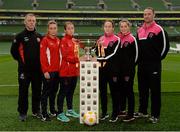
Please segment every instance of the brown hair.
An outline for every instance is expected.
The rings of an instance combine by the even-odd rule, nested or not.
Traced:
[[[53,24],[58,25],[56,21],[55,20],[51,20],[49,21],[48,22],[48,28],[49,26],[49,25]]]
[[[111,23],[113,28],[115,27],[115,25],[113,21],[114,20],[105,20],[103,24],[103,26],[104,26],[106,22],[110,22]]]
[[[69,21],[68,21],[64,23],[64,30],[66,30],[67,25],[74,25],[73,22]]]
[[[146,7],[145,10],[148,9],[148,10],[152,10],[153,14],[155,14],[155,11],[153,7]]]

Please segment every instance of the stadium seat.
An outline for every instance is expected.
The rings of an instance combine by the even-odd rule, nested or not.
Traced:
[[[170,47],[170,50],[175,52],[180,53],[180,44],[176,44],[176,48],[172,47]]]

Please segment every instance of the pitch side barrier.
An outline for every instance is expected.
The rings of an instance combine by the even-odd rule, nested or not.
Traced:
[[[38,21],[39,20],[52,20],[52,19],[56,20],[60,20],[67,21],[65,20],[78,21],[84,21],[82,20],[86,21],[88,20],[91,21],[103,21],[108,19],[116,21],[117,20],[121,20],[122,18],[113,17],[111,18],[107,18],[91,17],[36,17]],[[24,17],[14,16],[0,16],[0,20],[24,20]],[[162,18],[155,18],[155,20],[162,21],[179,21],[180,19],[180,18],[174,17],[166,17]],[[143,21],[143,18],[127,18],[128,20],[133,21]]]
[[[143,11],[84,11],[68,10],[25,10],[9,9],[0,9],[0,13],[39,13],[37,14],[42,13],[42,14],[45,13],[53,13],[51,14],[56,13],[79,13],[84,14],[82,13],[89,14],[143,14]],[[156,11],[156,14],[180,14],[180,11]]]
[[[143,15],[143,11],[82,11],[58,10],[16,10],[0,9],[0,12],[1,16],[24,16],[28,13],[33,13],[38,16],[49,17],[49,16],[54,17],[74,17],[91,18],[110,18],[114,17],[117,18],[121,17],[128,18],[141,18]],[[175,17],[179,18],[180,16],[180,11],[156,11],[156,17],[159,18],[170,18]]]

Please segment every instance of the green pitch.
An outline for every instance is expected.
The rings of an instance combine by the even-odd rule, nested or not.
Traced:
[[[120,120],[115,123],[110,123],[107,121],[100,122],[98,125],[91,127],[79,124],[79,120],[71,118],[71,121],[68,123],[62,123],[54,118],[51,122],[43,122],[38,119],[31,118],[31,95],[29,98],[29,105],[28,118],[26,122],[21,122],[18,120],[17,105],[18,94],[17,77],[17,63],[12,59],[10,55],[4,53],[9,53],[10,43],[4,43],[0,42],[0,101],[0,130],[9,130],[13,131],[18,130],[27,130],[31,131],[36,130],[40,130],[49,131],[47,130],[55,131],[62,130],[66,131],[71,130],[81,130],[85,131],[92,130],[133,130],[135,131],[142,130],[180,130],[180,124],[179,122],[180,118],[180,114],[179,110],[180,106],[179,102],[180,98],[180,86],[179,88],[180,82],[180,54],[168,54],[167,58],[163,61],[162,84],[162,106],[160,122],[158,124],[154,124],[148,123],[146,119],[138,119],[131,123],[124,123]],[[77,85],[74,98],[74,106],[75,110],[79,111],[79,85]],[[136,110],[137,112],[138,104],[137,81],[135,77],[135,84],[134,88],[136,93],[135,92],[136,102]],[[109,94],[108,112],[111,113],[111,98]],[[66,111],[66,104],[64,108]]]

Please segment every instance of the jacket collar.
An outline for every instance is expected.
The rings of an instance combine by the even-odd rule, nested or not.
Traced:
[[[51,37],[50,36],[48,33],[46,36],[48,39],[54,40],[58,37],[53,37],[55,38]]]
[[[32,31],[27,30],[27,28],[26,28],[23,30],[27,33],[32,33],[36,32],[36,29],[35,29]]]
[[[121,38],[123,38],[129,35],[130,34],[132,33],[130,32],[129,32],[125,34],[123,34],[121,32],[117,34],[119,35],[118,36]]]
[[[66,34],[65,33],[65,37],[68,39],[72,39],[73,37],[73,36]]]
[[[114,36],[114,33],[113,33],[109,35],[108,36],[105,32],[104,35],[104,36],[108,38],[110,38]]]
[[[153,27],[156,23],[154,20],[151,24],[152,25],[147,25],[145,22],[142,27],[145,29],[148,29]]]

